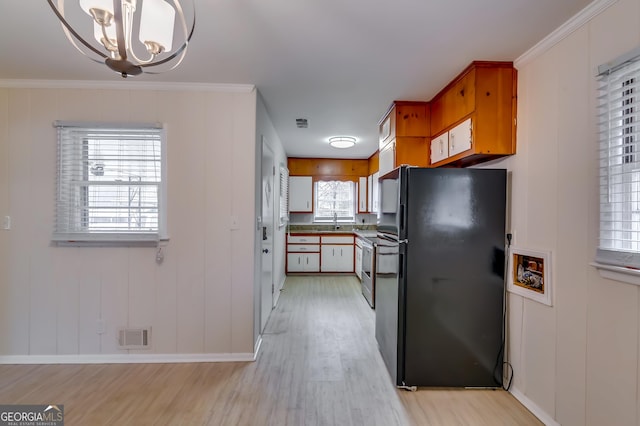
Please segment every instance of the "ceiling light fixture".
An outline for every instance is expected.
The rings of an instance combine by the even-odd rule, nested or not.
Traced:
[[[337,137],[333,137],[329,138],[329,143],[332,147],[337,148],[345,149],[346,148],[350,148],[354,146],[356,142],[356,138],[347,136],[339,136]]]
[[[98,43],[88,41],[79,34],[89,32],[87,23],[79,22],[78,28],[87,27],[87,31],[74,31],[65,14],[65,0],[47,0],[50,6],[61,22],[64,33],[75,48],[95,62],[104,63],[123,77],[139,75],[143,72],[143,68],[166,64],[166,71],[174,69],[182,62],[195,27],[195,6],[191,0],[191,9],[193,13],[193,19],[190,30],[188,29],[183,8],[179,0],[91,0],[75,0],[83,11],[93,19],[93,36]],[[182,33],[180,46],[172,51],[177,13],[177,23]],[[71,16],[83,15],[71,8],[66,12]],[[137,31],[140,44],[133,40],[134,31]],[[137,14],[138,4],[142,3]],[[159,72],[148,72],[153,75]],[[141,54],[146,48],[146,53]]]

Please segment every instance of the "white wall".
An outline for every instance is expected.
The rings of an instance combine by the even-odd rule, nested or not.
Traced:
[[[6,81],[0,91],[0,216],[11,215],[13,227],[10,231],[0,230],[0,356],[118,354],[114,332],[118,326],[152,326],[152,349],[143,354],[252,354],[256,337],[253,330],[255,173],[256,93],[254,86],[161,90],[136,90],[51,88],[12,88]],[[56,135],[53,120],[77,120],[119,122],[161,122],[166,125],[168,137],[168,225],[170,240],[164,249],[165,259],[161,266],[155,263],[155,248],[89,248],[53,247],[50,243],[55,193]],[[96,322],[100,317],[106,321],[107,334],[98,335]],[[239,230],[230,230],[230,216],[238,217]]]
[[[619,0],[542,54],[525,57],[515,64],[519,70],[518,131],[518,152],[516,156],[487,165],[491,167],[506,167],[512,171],[512,220],[516,246],[553,250],[554,306],[549,307],[515,295],[509,295],[509,356],[515,372],[514,393],[533,404],[561,425],[640,425],[639,375],[640,289],[636,286],[603,279],[589,263],[593,260],[597,243],[598,217],[597,138],[595,124],[595,78],[597,66],[640,45],[640,2],[636,0]]]

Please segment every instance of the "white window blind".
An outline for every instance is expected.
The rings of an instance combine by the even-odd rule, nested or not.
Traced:
[[[280,188],[279,197],[279,227],[285,226],[289,219],[288,200],[288,192],[289,173],[287,167],[280,166],[279,173]]]
[[[596,261],[613,265],[640,268],[640,73],[640,58],[636,55],[612,67],[601,68],[599,78],[598,109],[600,180],[600,233]]]
[[[56,122],[58,137],[58,167],[54,241],[89,242],[133,242],[156,241],[165,236],[163,167],[164,135],[160,125],[114,125]]]
[[[356,187],[354,182],[350,181],[315,181],[314,214],[314,221],[331,221],[335,220],[343,222],[351,222],[355,221],[355,201]]]

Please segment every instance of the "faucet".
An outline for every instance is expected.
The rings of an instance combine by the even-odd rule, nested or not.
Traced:
[[[334,230],[338,230],[339,228],[337,220],[337,214],[335,211],[333,215]]]

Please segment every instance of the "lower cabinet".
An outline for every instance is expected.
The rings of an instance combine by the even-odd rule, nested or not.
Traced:
[[[323,244],[321,247],[321,255],[322,261],[321,268],[321,272],[354,272],[354,245],[329,245]]]
[[[287,268],[289,272],[319,272],[320,260],[320,253],[287,253]]]

